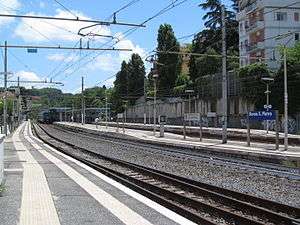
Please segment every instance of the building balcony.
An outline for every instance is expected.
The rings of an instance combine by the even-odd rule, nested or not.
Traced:
[[[247,46],[246,49],[247,53],[249,53],[257,51],[265,48],[265,46],[264,42],[256,42],[258,43],[253,43]]]
[[[259,21],[259,20],[255,22],[247,27],[245,27],[245,29],[247,33],[251,32],[255,32],[260,29],[264,27],[264,21]]]
[[[244,8],[245,13],[248,14],[258,9],[258,2],[257,1],[253,2],[253,3],[249,5]]]

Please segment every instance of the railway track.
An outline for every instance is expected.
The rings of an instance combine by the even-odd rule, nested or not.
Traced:
[[[72,144],[54,136],[44,127],[34,124],[34,133],[42,140],[49,145],[69,155],[103,173],[144,195],[177,212],[179,214],[199,224],[250,224],[258,224],[262,225],[273,224],[299,224],[300,209],[267,200],[217,187],[184,178],[131,163],[107,157]]]
[[[264,164],[258,163],[246,160],[240,159],[234,159],[227,157],[221,157],[192,150],[182,149],[177,149],[169,147],[163,147],[156,145],[151,144],[151,150],[149,147],[149,143],[144,143],[142,140],[128,139],[121,136],[117,137],[110,136],[103,134],[101,136],[101,140],[106,142],[113,143],[117,142],[130,147],[135,147],[137,146],[142,147],[146,147],[148,152],[150,151],[156,154],[158,153],[163,155],[181,158],[184,157],[188,157],[203,160],[210,164],[212,160],[218,164],[216,165],[221,165],[228,166],[229,163],[232,166],[240,167],[242,166],[246,169],[254,172],[258,171],[281,177],[283,177],[300,180],[300,169],[293,168],[280,166],[271,164],[272,163]],[[69,132],[78,135],[88,137],[95,140],[99,140],[99,134],[95,134],[93,131],[77,129],[77,128],[62,127],[58,126],[53,126],[52,128],[65,132]]]

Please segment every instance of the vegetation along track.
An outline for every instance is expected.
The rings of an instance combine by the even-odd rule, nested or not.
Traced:
[[[55,137],[45,128],[35,124],[33,127],[36,135],[46,143],[55,148],[73,157],[116,180],[148,197],[173,210],[185,217],[199,224],[252,224],[300,224],[299,220],[300,209],[267,200],[217,187],[184,178],[170,174],[123,161],[107,157],[77,146]]]

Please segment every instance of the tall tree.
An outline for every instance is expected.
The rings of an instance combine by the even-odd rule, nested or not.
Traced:
[[[238,4],[239,0],[232,0],[232,7],[236,13],[237,12],[239,11],[239,5],[238,7],[239,3]]]
[[[195,59],[195,69],[194,73],[191,74],[192,79],[195,80],[200,77],[207,75],[211,75],[216,73],[220,71],[221,65],[221,61],[219,57],[209,56],[202,56]],[[209,48],[205,53],[208,55],[216,55],[217,53],[213,48]]]
[[[299,101],[300,93],[300,55],[300,41],[295,46],[287,49],[287,68],[288,74],[287,78],[288,82],[288,109],[289,115],[297,115],[300,111],[300,99]],[[284,69],[282,64],[280,69],[276,75],[275,80],[271,89],[271,98],[270,100],[273,105],[283,113],[284,109],[283,110],[284,103],[283,99],[284,93]]]
[[[158,94],[161,96],[171,93],[175,85],[175,81],[180,73],[181,67],[181,63],[180,56],[175,54],[158,53],[158,63],[157,67],[159,76],[158,81]],[[158,42],[157,51],[180,51],[180,46],[176,38],[173,30],[170,24],[164,24],[159,26],[157,41]]]
[[[198,5],[202,8],[202,9],[207,11],[207,13],[203,16],[203,20],[207,21],[204,24],[207,28],[214,29],[214,30],[221,26],[222,21],[221,20],[221,12],[222,4],[220,0],[208,0],[205,2]],[[229,10],[225,9],[226,17],[227,22],[229,23],[233,21],[235,16],[234,12],[233,12]]]
[[[135,100],[144,95],[144,88],[145,70],[144,62],[138,54],[132,54],[130,61],[129,59],[128,68],[128,92],[130,99],[130,103],[134,105]]]
[[[116,79],[114,82],[114,90],[112,96],[112,101],[114,109],[117,113],[119,113],[123,111],[123,109],[124,111],[122,99],[123,100],[127,99],[128,95],[128,66],[126,62],[124,60],[121,65],[121,69],[120,70],[116,75]]]
[[[116,90],[116,94],[120,97],[126,98],[128,95],[128,66],[126,62],[124,60],[121,65],[121,69],[120,70],[116,75],[116,80],[114,81],[114,85]]]
[[[205,23],[206,29],[198,33],[194,38],[192,45],[192,53],[206,53],[215,50],[215,54],[221,54],[222,43],[221,18],[221,7],[222,5],[220,0],[207,0],[199,5],[203,9],[208,12],[203,16]],[[239,44],[238,23],[234,17],[235,13],[227,8],[225,11],[226,15],[226,35],[227,49],[231,53],[238,53],[239,49]],[[198,73],[203,69],[199,68],[198,57],[191,56],[189,64],[189,70],[192,80],[196,80],[202,73]],[[238,5],[236,0],[233,0],[233,7]],[[236,10],[236,8],[233,9]]]

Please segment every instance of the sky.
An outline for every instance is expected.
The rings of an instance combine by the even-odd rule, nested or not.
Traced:
[[[28,53],[26,49],[8,49],[8,71],[13,73],[9,75],[9,80],[14,80],[18,77],[22,80],[50,80],[62,82],[64,86],[50,85],[61,89],[65,92],[76,93],[81,90],[81,77],[85,77],[85,88],[104,85],[113,86],[114,76],[118,71],[123,60],[128,61],[132,53],[139,53],[144,60],[156,46],[157,32],[160,24],[167,23],[172,25],[177,38],[193,34],[202,30],[204,21],[201,19],[205,12],[197,6],[204,0],[189,0],[148,22],[144,28],[139,28],[128,36],[123,35],[132,27],[114,25],[108,26],[97,26],[86,31],[100,34],[114,36],[115,39],[99,37],[86,37],[82,39],[82,46],[86,48],[88,41],[91,48],[110,47],[116,40],[120,40],[114,47],[132,49],[132,52],[61,50],[38,49],[38,53]],[[5,39],[11,45],[37,45],[79,47],[79,41],[81,37],[76,33],[81,28],[92,24],[89,23],[49,20],[12,18],[0,17],[0,42],[3,46]],[[0,14],[36,15],[43,16],[73,18],[102,20],[106,21],[111,20],[111,14],[128,3],[132,0],[86,0],[82,1],[76,0],[58,0],[64,7],[60,5],[54,0],[0,0]],[[117,21],[138,24],[151,17],[175,0],[138,0],[133,5],[117,13]],[[0,72],[4,71],[3,64],[3,48],[0,53]],[[179,40],[181,44],[193,41],[191,37]],[[45,85],[35,84],[34,88],[46,87]],[[229,0],[224,0],[224,5],[230,5]],[[152,66],[145,62],[147,70]],[[0,82],[3,86],[3,77],[1,77]],[[22,85],[28,88],[34,85]]]

